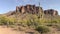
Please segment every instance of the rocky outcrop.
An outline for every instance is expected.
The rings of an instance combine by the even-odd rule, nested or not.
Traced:
[[[18,7],[17,5],[16,10],[16,12],[25,13],[37,14],[39,11],[39,7],[34,5],[25,5],[27,6],[22,6]],[[42,8],[40,6],[40,10],[42,10]],[[42,11],[42,12],[43,12],[44,11]]]
[[[54,16],[57,15],[58,15],[58,11],[57,11],[53,9],[47,9],[49,10],[44,10],[44,14],[48,14],[47,15],[49,14]]]
[[[9,16],[10,15],[19,14],[23,14],[27,13],[32,14],[38,14],[40,11],[40,14],[45,14],[49,15],[47,14],[52,15],[58,15],[58,11],[54,10],[55,9],[51,9],[45,10],[43,11],[42,7],[37,6],[33,5],[26,5],[24,6],[16,6],[16,10],[13,11],[8,13],[7,15]],[[40,10],[39,11],[39,9],[40,9]]]

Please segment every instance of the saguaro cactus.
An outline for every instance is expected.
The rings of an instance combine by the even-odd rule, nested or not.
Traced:
[[[43,18],[43,11],[41,7],[40,6],[40,1],[39,4],[39,13],[38,14],[39,18]]]

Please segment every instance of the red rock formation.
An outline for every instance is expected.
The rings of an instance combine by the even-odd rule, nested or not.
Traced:
[[[58,12],[57,11],[52,9],[47,9],[49,10],[45,10],[44,13],[47,14],[54,15],[58,15]]]
[[[39,11],[39,7],[34,5],[28,5],[24,6],[18,7],[17,6],[16,11],[20,12],[19,11],[21,12],[19,13],[24,13],[28,12],[26,13],[37,14]],[[41,8],[41,10],[42,10],[42,9]]]

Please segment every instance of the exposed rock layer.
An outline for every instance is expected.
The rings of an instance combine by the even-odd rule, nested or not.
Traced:
[[[58,11],[57,11],[53,9],[47,9],[49,10],[45,10],[44,13],[45,14],[49,14],[55,16],[53,15],[58,15]]]
[[[39,7],[34,5],[25,5],[27,6],[22,6],[18,7],[17,5],[16,10],[17,11],[21,13],[26,13],[37,14],[39,11]],[[43,10],[40,6],[40,12],[42,10]],[[42,12],[43,12],[44,11],[42,11]]]

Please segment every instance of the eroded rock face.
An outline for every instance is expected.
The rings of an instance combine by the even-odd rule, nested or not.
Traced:
[[[47,9],[49,10],[44,10],[44,14],[56,15],[58,15],[58,11],[57,11],[53,9]]]
[[[16,7],[16,11],[22,13],[26,13],[37,14],[39,11],[39,7],[34,5],[28,5],[24,6]],[[42,9],[40,6],[41,11]],[[44,11],[42,11],[42,12],[43,12]]]

